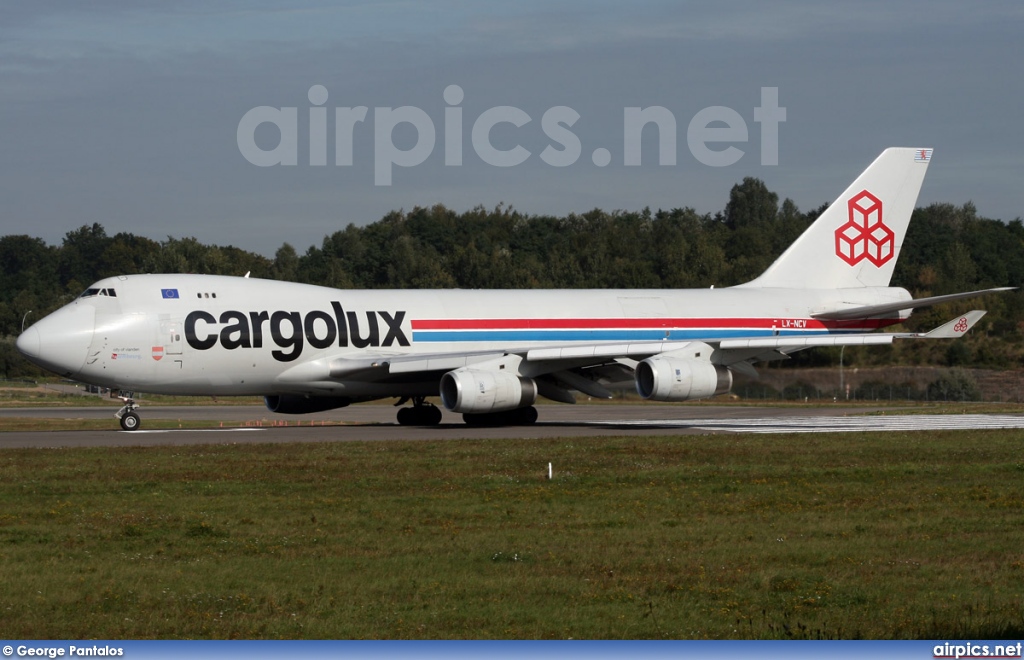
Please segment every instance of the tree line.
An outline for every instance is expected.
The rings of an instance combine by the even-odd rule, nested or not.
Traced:
[[[440,205],[393,212],[366,226],[347,225],[301,253],[285,242],[272,258],[230,246],[206,245],[194,238],[172,238],[160,241],[124,232],[110,236],[100,224],[86,225],[67,233],[59,246],[25,234],[0,237],[0,335],[17,336],[27,312],[29,323],[75,298],[88,284],[110,275],[157,272],[244,275],[346,288],[694,288],[735,285],[758,276],[828,205],[802,212],[791,199],[782,201],[758,179],[747,178],[732,188],[726,207],[721,212],[701,214],[690,208],[610,212],[601,210],[563,216],[527,215],[503,204],[491,210],[479,207],[460,213]],[[1007,222],[980,217],[972,203],[936,204],[916,209],[891,284],[909,289],[916,297],[999,286],[1019,286],[1024,280],[1024,226],[1020,218]],[[1024,294],[1016,292],[983,300],[990,313],[966,342],[905,342],[887,350],[846,351],[847,363],[926,363],[1005,367],[1022,366],[1020,331],[1024,326]],[[932,326],[965,309],[962,304],[917,312],[908,324],[913,328]],[[800,354],[800,364],[832,363],[837,357],[835,351],[819,350]]]

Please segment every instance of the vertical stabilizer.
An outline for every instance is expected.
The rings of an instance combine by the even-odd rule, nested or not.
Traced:
[[[906,234],[907,229],[933,150],[929,148],[890,148],[885,150],[799,238],[758,278],[740,287],[825,289],[888,286]]]

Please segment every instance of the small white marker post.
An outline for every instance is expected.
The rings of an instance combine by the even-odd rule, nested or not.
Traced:
[[[548,467],[548,480],[552,480],[553,477],[552,464],[553,463],[549,462]]]

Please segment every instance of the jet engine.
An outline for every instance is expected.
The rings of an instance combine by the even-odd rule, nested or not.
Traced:
[[[328,396],[310,397],[299,395],[289,395],[272,395],[264,397],[266,406],[271,412],[283,414],[305,414],[325,411],[348,406],[352,403],[352,398],[336,396]]]
[[[728,392],[732,384],[732,373],[728,368],[702,360],[661,356],[655,356],[639,362],[635,370],[635,382],[637,391],[644,399],[667,402],[678,402],[709,397],[718,394]]]
[[[440,395],[445,408],[452,412],[471,413],[485,413],[506,411],[532,405],[537,400],[537,385],[534,380],[503,371],[457,369],[443,375],[440,382]]]

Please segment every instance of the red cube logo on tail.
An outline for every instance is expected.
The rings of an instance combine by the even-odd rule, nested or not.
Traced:
[[[894,256],[895,233],[883,223],[883,206],[881,200],[866,190],[863,190],[848,201],[848,222],[835,231],[836,255],[852,266],[866,259],[877,267],[882,266]]]

